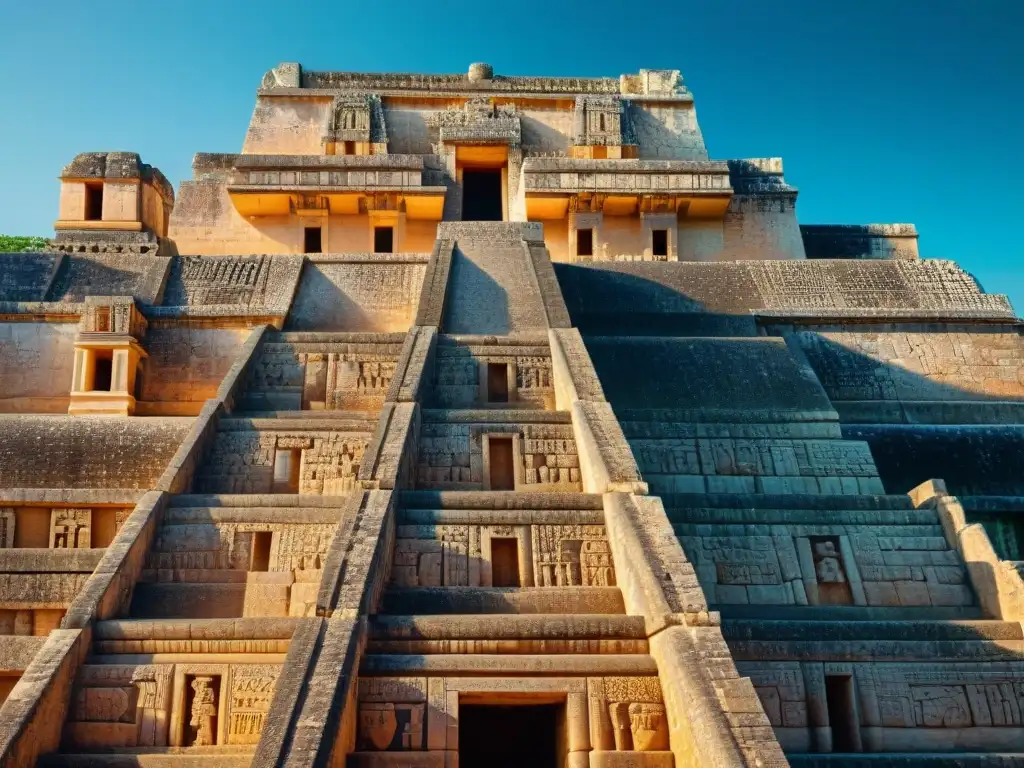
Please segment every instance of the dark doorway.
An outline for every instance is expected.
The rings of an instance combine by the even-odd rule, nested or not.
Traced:
[[[97,221],[102,220],[103,210],[103,184],[87,184],[85,187],[85,204],[84,219],[90,221]]]
[[[490,437],[489,442],[489,468],[490,490],[514,490],[513,442],[511,438]]]
[[[514,538],[491,538],[491,555],[492,587],[520,587],[518,547],[518,541]]]
[[[459,767],[465,768],[560,768],[562,761],[558,752],[558,730],[564,719],[562,705],[500,706],[467,705],[459,703]]]
[[[509,399],[508,376],[508,365],[503,363],[487,363],[487,401],[491,403],[508,403]]]
[[[854,697],[853,681],[851,675],[825,675],[827,709],[832,735],[832,751],[841,753],[850,752],[858,752],[862,749]]]
[[[593,256],[593,229],[588,228],[577,230],[577,256]]]
[[[394,231],[392,227],[374,227],[374,253],[392,253],[394,250]]]
[[[304,253],[322,253],[322,228],[318,227],[306,227],[304,230]]]
[[[656,229],[652,231],[652,252],[653,256],[668,256],[668,230],[662,229]]]
[[[252,546],[250,567],[249,571],[257,571],[264,572],[269,571],[271,549],[273,533],[270,531],[259,531],[253,533],[252,540]]]
[[[112,356],[96,356],[94,370],[92,391],[112,391]]]
[[[500,169],[477,170],[465,169],[463,173],[463,221],[503,221],[502,188],[502,175]]]

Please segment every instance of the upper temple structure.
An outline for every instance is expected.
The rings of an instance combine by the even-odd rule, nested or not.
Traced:
[[[614,78],[506,77],[479,63],[458,75],[323,73],[285,62],[263,76],[240,154],[199,154],[178,190],[134,152],[91,152],[74,157],[61,173],[54,239],[44,252],[0,255],[0,700],[0,766],[201,768],[632,768],[1024,765],[1024,435],[1024,346],[1014,310],[951,261],[920,258],[912,224],[802,225],[781,158],[711,159],[679,71],[647,70]]]

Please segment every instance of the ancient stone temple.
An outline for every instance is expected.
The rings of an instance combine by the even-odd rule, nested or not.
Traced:
[[[912,225],[798,225],[796,195],[778,158],[711,160],[680,73],[649,69],[615,78],[514,78],[475,63],[464,76],[306,71],[292,62],[265,74],[240,154],[196,154],[193,178],[176,189],[132,152],[82,153],[62,171],[55,239],[47,251],[0,256],[0,766],[549,768],[1024,765],[1024,460],[1024,345],[1013,309],[950,261],[920,259]]]

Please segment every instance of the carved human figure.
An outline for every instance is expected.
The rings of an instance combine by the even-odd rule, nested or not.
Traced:
[[[191,683],[194,693],[191,710],[190,725],[197,730],[193,746],[209,746],[215,744],[216,736],[214,728],[214,721],[217,714],[217,704],[215,692],[213,686],[213,677],[195,677]]]
[[[846,579],[842,564],[840,553],[836,549],[835,543],[829,540],[816,542],[814,546],[815,564],[815,570],[818,583],[844,583]]]

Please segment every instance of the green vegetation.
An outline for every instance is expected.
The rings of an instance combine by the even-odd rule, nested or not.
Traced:
[[[0,234],[0,252],[30,252],[43,250],[49,242],[47,238],[28,236],[18,236],[4,235]]]

